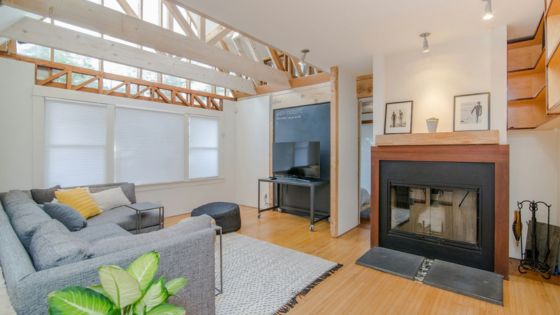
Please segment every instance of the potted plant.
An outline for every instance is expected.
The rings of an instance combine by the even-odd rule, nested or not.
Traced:
[[[164,277],[154,280],[158,269],[160,255],[154,250],[141,256],[131,263],[126,270],[116,266],[103,266],[99,268],[99,274],[100,284],[85,288],[75,286],[52,292],[48,295],[49,315],[95,314],[122,315],[184,315],[186,312],[184,308],[166,303],[169,297],[177,294],[187,283],[186,278],[178,278],[165,282]]]

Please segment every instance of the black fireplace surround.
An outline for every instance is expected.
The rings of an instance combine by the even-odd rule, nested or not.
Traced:
[[[495,177],[494,164],[487,163],[398,161],[380,161],[379,228],[379,246],[419,255],[429,258],[447,261],[490,271],[494,271],[494,193]],[[443,222],[435,228],[435,232],[431,234],[432,226],[426,234],[425,217],[432,217],[433,207],[438,209],[440,223],[447,217],[452,217],[449,229],[469,229],[469,241],[462,241],[455,237],[444,237],[442,232],[445,228]],[[472,211],[469,222],[461,222],[462,216],[449,211],[462,211],[463,204],[468,194]],[[400,211],[401,217],[397,220],[392,213],[395,209]],[[438,196],[448,196],[446,203],[438,200]],[[417,201],[418,191],[427,201]],[[408,225],[409,229],[399,228],[398,225]],[[416,218],[411,214],[416,210]],[[404,211],[405,218],[401,218]]]

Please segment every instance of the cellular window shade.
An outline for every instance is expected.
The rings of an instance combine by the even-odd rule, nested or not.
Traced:
[[[189,177],[193,179],[200,178],[217,177],[219,174],[219,123],[217,119],[208,117],[191,116],[189,119]]]
[[[125,181],[140,184],[161,183],[185,180],[185,152],[184,118],[182,114],[122,108],[117,108],[115,120],[115,137],[116,157],[115,161],[116,181]]]
[[[107,167],[106,163],[107,143],[107,107],[100,105],[67,102],[52,100],[47,100],[45,110],[45,185],[50,186],[57,185],[70,186],[107,183]]]

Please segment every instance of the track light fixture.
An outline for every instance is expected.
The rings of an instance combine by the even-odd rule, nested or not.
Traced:
[[[307,55],[310,51],[309,49],[302,49],[301,51],[302,55],[301,60],[302,69],[303,73],[306,73],[307,69],[307,65],[305,61],[305,59]]]
[[[491,20],[494,16],[492,6],[492,0],[482,0],[484,3],[484,14],[482,18],[484,20]]]
[[[428,39],[428,38],[431,34],[428,32],[424,32],[419,35],[422,39],[423,37],[422,52],[424,53],[428,53],[430,50]]]

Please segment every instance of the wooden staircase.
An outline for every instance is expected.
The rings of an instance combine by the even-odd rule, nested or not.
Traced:
[[[547,114],[546,81],[546,58],[544,36],[544,18],[542,18],[536,32],[532,37],[508,43],[508,129],[533,129],[538,127],[547,122],[551,117]]]

